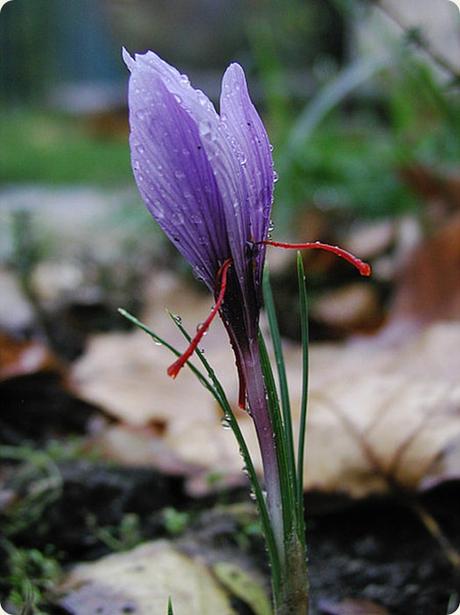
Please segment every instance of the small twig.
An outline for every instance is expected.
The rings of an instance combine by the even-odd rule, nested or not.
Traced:
[[[434,538],[441,548],[446,557],[452,566],[456,574],[460,576],[460,554],[444,533],[439,524],[429,511],[418,501],[415,500],[410,503],[412,509],[428,531],[433,538]]]
[[[377,0],[375,4],[388,18],[406,33],[412,35],[411,40],[421,49],[430,56],[433,61],[452,76],[455,82],[460,83],[460,72],[443,54],[439,52],[419,30],[414,30],[406,25],[401,19],[397,13],[381,1]]]

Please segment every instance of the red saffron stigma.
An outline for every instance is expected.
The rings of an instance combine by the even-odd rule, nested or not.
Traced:
[[[347,261],[357,268],[361,275],[367,277],[371,276],[372,270],[371,265],[356,257],[352,254],[341,248],[320,242],[294,243],[287,243],[269,240],[265,240],[260,243],[270,246],[288,249],[295,249],[299,250],[306,249],[321,249],[333,253]]]
[[[194,336],[185,352],[167,369],[167,373],[170,377],[175,378],[196,349],[202,338],[204,336],[218,312],[224,300],[227,283],[227,273],[229,268],[232,263],[232,259],[228,258],[220,268],[217,274],[217,281],[220,282],[220,289],[218,297],[214,306],[205,322],[199,325],[196,335]]]

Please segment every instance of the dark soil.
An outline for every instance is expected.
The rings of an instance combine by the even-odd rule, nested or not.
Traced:
[[[2,604],[12,589],[5,537],[17,549],[35,549],[51,554],[64,569],[76,562],[94,560],[109,552],[111,547],[98,530],[104,528],[126,549],[136,542],[167,536],[178,541],[179,546],[191,553],[196,549],[233,555],[240,552],[268,577],[263,540],[259,533],[248,532],[243,523],[225,511],[225,505],[249,501],[247,490],[231,491],[199,500],[188,496],[182,476],[161,474],[151,469],[127,469],[79,455],[51,459],[60,477],[60,486],[40,502],[33,498],[35,486],[46,477],[47,467],[35,468],[33,454],[28,461],[26,452],[22,462],[4,457],[0,462],[0,598]],[[445,552],[424,526],[413,508],[410,495],[354,502],[343,498],[329,499],[317,493],[307,496],[309,558],[312,604],[311,615],[340,613],[324,606],[338,603],[347,598],[364,598],[384,607],[393,615],[446,615],[449,604],[457,606],[460,582]],[[51,438],[61,442],[70,436],[84,436],[88,431],[88,424],[101,417],[100,410],[76,400],[59,375],[46,373],[6,381],[0,385],[0,443],[15,447],[45,447]],[[460,551],[460,482],[450,482],[419,496],[418,501],[437,521],[454,548]],[[167,506],[187,512],[189,521],[183,533],[173,533],[165,521],[163,511]],[[128,514],[137,516],[136,530],[128,540],[119,531]],[[50,615],[64,612],[48,603],[41,610]],[[235,606],[242,615],[251,615],[247,607],[235,600]]]
[[[320,606],[338,602],[345,598],[365,598],[387,608],[392,615],[446,615],[448,602],[460,587],[445,554],[408,505],[397,499],[370,500],[358,503],[342,499],[340,503],[329,501],[328,511],[318,506],[316,497],[307,497],[310,571],[312,599],[312,615],[331,613]],[[190,553],[196,550],[234,554],[241,549],[261,571],[266,572],[264,545],[259,534],[245,533],[240,521],[225,512],[225,504],[248,500],[246,493],[241,491],[228,493],[220,497],[193,501],[185,493],[181,477],[161,475],[151,470],[133,470],[87,460],[73,460],[59,464],[63,485],[59,497],[47,504],[37,521],[8,537],[19,548],[53,549],[64,568],[76,561],[96,559],[110,551],[94,530],[95,527],[117,527],[127,513],[136,513],[139,521],[139,541],[169,535],[161,512],[167,505],[189,512],[191,521],[184,533],[176,537],[179,545]],[[453,544],[460,550],[459,482],[441,486],[422,497],[421,502],[436,518]],[[4,579],[8,576],[6,560],[2,555],[0,576]],[[64,612],[49,605],[43,608],[46,613]],[[238,612],[249,613],[246,607],[238,602]],[[14,480],[14,468],[10,468],[8,483]],[[3,599],[10,589],[2,582]],[[3,515],[2,524],[8,521],[9,512]]]
[[[313,601],[316,606],[324,599],[354,597],[366,598],[386,607],[392,615],[446,615],[449,600],[460,591],[460,580],[438,543],[434,540],[410,506],[410,500],[405,504],[393,499],[383,499],[356,504],[341,512],[311,517],[309,523],[310,571]],[[458,514],[458,504],[460,496],[460,484],[452,484],[441,487],[422,497],[422,505],[432,513],[456,548],[460,549],[460,518]],[[323,613],[317,606],[313,613]]]

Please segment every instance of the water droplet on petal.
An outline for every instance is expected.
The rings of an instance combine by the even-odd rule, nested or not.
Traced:
[[[199,132],[200,136],[205,137],[209,137],[211,132],[211,126],[209,121],[205,120],[199,123]]]
[[[275,184],[278,180],[278,174],[275,170],[273,173],[273,180]]]
[[[197,97],[200,104],[200,105],[204,106],[208,103],[208,99],[204,93],[200,90],[197,90]]]
[[[183,212],[177,211],[172,215],[172,218],[173,222],[177,225],[182,225],[184,222],[184,217],[182,213]]]

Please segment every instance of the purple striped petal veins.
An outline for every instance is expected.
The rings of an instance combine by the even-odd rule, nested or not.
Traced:
[[[245,377],[242,363],[252,341],[256,341],[261,299],[261,280],[266,247],[261,243],[267,236],[273,199],[274,175],[270,143],[262,122],[250,99],[243,69],[237,64],[231,64],[223,76],[219,115],[204,93],[192,87],[187,76],[183,75],[152,52],[132,58],[124,51],[125,61],[131,72],[129,95],[132,165],[138,188],[150,212],[164,232],[191,265],[196,276],[204,281],[216,298],[219,292],[218,271],[229,258],[233,261],[221,314],[234,348],[243,390]]]
[[[370,275],[370,266],[342,249],[318,242],[301,244],[282,243],[268,239],[275,176],[269,140],[261,120],[250,99],[243,69],[237,64],[231,64],[223,76],[219,115],[204,93],[192,87],[187,76],[183,75],[152,52],[132,58],[124,50],[124,59],[131,73],[129,86],[130,140],[133,171],[140,193],[154,219],[192,267],[195,275],[205,283],[215,297],[215,307],[183,355],[167,371],[174,378],[200,342],[200,338],[218,311],[222,319],[235,354],[240,387],[239,405],[248,408],[253,418],[261,452],[270,518],[281,559],[284,553],[282,512],[279,469],[258,345],[258,328],[262,297],[262,275],[267,245],[295,249],[321,248],[334,253],[350,262],[365,276]]]
[[[258,343],[258,329],[262,295],[262,276],[266,246],[262,243],[267,237],[273,200],[274,174],[270,143],[262,122],[250,99],[243,69],[237,64],[230,64],[223,78],[219,114],[204,93],[192,87],[187,76],[183,75],[152,52],[132,58],[124,50],[124,59],[131,73],[129,86],[130,144],[134,175],[141,195],[154,219],[192,267],[195,275],[205,283],[220,306],[219,312],[229,336],[235,355],[240,387],[239,401],[241,406],[248,406],[253,418],[261,451],[269,511],[281,555],[283,551],[282,532],[283,527],[277,458],[260,359]],[[175,376],[182,365],[180,360],[170,367],[169,374]]]

